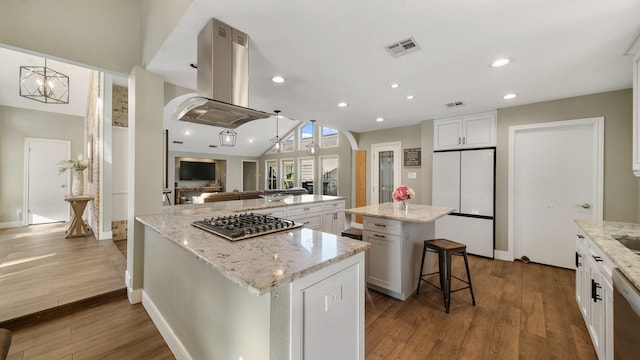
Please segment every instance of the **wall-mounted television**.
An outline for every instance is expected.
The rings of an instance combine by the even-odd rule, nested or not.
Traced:
[[[205,162],[184,161],[180,161],[180,180],[215,180],[215,163]]]

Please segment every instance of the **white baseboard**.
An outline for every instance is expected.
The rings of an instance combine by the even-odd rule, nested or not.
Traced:
[[[498,260],[511,261],[513,261],[514,260],[510,252],[506,251],[494,250],[494,258]]]
[[[12,221],[8,222],[0,222],[0,229],[10,228],[21,227],[23,226],[23,222],[21,221]]]
[[[130,303],[132,304],[136,304],[141,302],[142,300],[142,289],[138,289],[134,290],[132,287],[132,279],[128,271],[128,269],[125,273],[125,284],[127,288],[127,295]]]
[[[190,360],[192,359],[187,351],[175,334],[149,297],[142,291],[142,304],[148,314],[175,357],[179,360]]]
[[[105,232],[101,232],[99,235],[98,241],[99,240],[105,240],[112,239],[112,231],[109,231]]]

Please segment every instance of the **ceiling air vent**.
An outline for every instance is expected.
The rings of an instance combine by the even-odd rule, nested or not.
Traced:
[[[394,43],[386,47],[387,50],[392,56],[397,57],[413,52],[420,49],[420,47],[412,36],[410,38]]]
[[[462,106],[465,104],[461,101],[455,101],[446,104],[447,107],[450,108]]]
[[[219,146],[211,144],[209,145],[208,146],[208,147],[212,148],[216,148]]]

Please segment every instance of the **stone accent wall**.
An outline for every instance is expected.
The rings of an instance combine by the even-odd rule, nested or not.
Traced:
[[[102,114],[98,114],[98,102],[104,94],[100,94],[100,72],[93,71],[89,91],[89,97],[86,116],[86,131],[87,141],[91,138],[93,143],[91,168],[87,169],[87,182],[85,188],[87,193],[95,199],[88,204],[89,219],[89,223],[97,238],[99,238],[100,220],[100,175],[99,171],[102,154],[99,144],[101,143],[100,124],[102,120]]]
[[[128,127],[128,88],[116,85],[113,85],[112,90],[112,122],[113,126],[124,127]]]
[[[112,126],[123,127],[128,127],[128,88],[116,85],[113,85],[112,90]],[[116,221],[112,221],[112,239],[114,241],[127,239],[127,220],[120,220]]]
[[[120,220],[118,221],[113,221],[112,224],[112,240],[114,241],[127,239],[127,220]]]

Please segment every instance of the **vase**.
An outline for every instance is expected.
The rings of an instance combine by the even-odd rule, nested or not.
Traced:
[[[84,175],[83,171],[73,171],[73,175],[71,193],[74,196],[78,196],[83,194],[84,192]]]
[[[407,209],[408,211],[408,202],[406,201],[402,201],[401,205],[401,209],[406,211]]]

